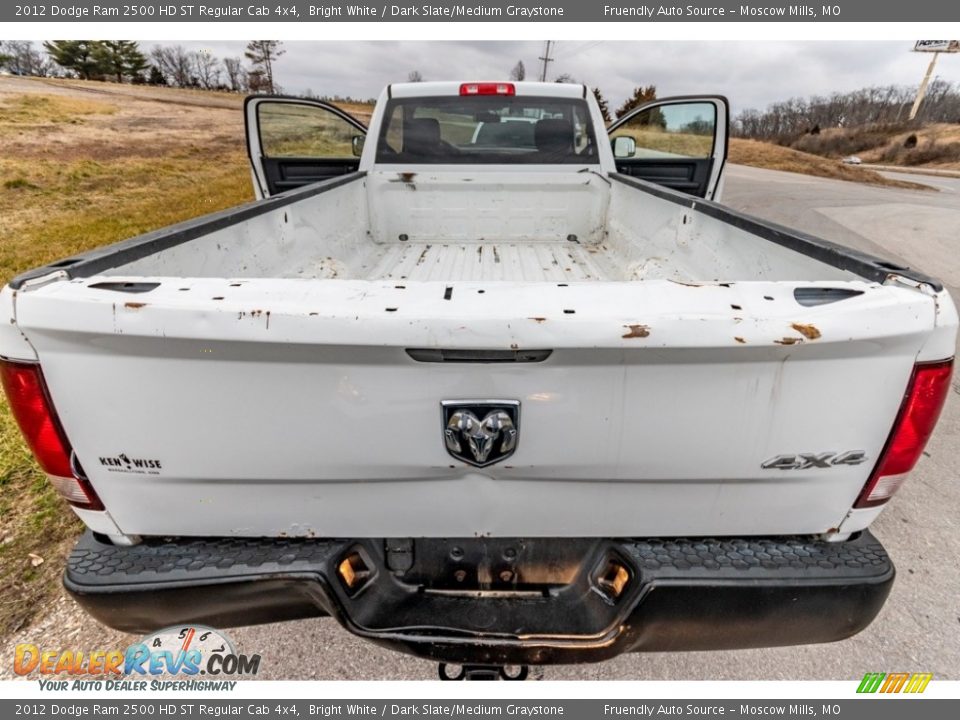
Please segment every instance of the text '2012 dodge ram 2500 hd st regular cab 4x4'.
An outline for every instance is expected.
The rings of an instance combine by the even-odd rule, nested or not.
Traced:
[[[244,105],[257,201],[41,267],[13,280],[0,296],[3,387],[37,460],[89,528],[68,560],[65,586],[93,616],[113,627],[139,632],[186,621],[228,626],[327,614],[373,642],[442,661],[493,665],[601,660],[626,651],[705,649],[821,642],[848,637],[871,623],[892,586],[894,566],[868,527],[915,464],[937,420],[948,389],[957,327],[955,306],[939,282],[920,273],[734,212],[717,203],[726,151],[728,109],[723,97],[675,97],[644,105],[606,130],[592,92],[573,84],[427,82],[386,87],[367,127],[335,107],[308,100],[258,95]]]

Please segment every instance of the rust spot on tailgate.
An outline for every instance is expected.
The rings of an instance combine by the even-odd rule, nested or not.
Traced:
[[[785,337],[778,340],[774,340],[774,343],[784,345],[791,345],[799,343],[804,340],[801,338],[789,337]]]
[[[746,343],[745,339],[741,337],[735,335],[734,339],[737,343],[744,344]]]
[[[135,310],[137,310],[147,305],[147,303],[139,302],[125,302],[124,307]]]
[[[397,179],[390,182],[401,182],[403,183],[412,190],[416,190],[416,185],[414,184],[414,180],[417,174],[413,172],[400,172]]]
[[[811,324],[792,323],[791,327],[808,339],[813,340],[821,337],[821,333],[818,328]]]
[[[538,323],[542,323],[546,321],[546,317],[529,317],[528,319]]]
[[[629,330],[626,334],[621,336],[626,339],[635,338],[644,338],[649,336],[650,332],[648,326],[641,324],[632,324],[623,326]]]

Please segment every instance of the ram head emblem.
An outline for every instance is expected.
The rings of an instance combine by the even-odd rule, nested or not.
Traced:
[[[517,446],[519,429],[519,401],[444,401],[443,406],[443,433],[446,449],[452,456],[474,466],[483,467],[500,461],[512,455]]]

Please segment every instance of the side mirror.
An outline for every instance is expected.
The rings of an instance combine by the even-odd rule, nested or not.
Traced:
[[[361,157],[365,142],[365,135],[354,135],[351,140],[352,152],[354,157]]]
[[[613,152],[615,158],[629,158],[634,157],[636,150],[636,142],[634,138],[627,136],[618,136],[611,141]]]

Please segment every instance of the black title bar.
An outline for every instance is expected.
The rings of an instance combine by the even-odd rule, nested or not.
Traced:
[[[829,0],[822,2],[793,3],[779,1],[743,2],[729,1],[664,4],[645,2],[574,0],[456,2],[449,0],[432,0],[428,2],[304,2],[300,0],[279,0],[249,3],[232,0],[214,0],[208,3],[158,2],[154,0],[65,0],[61,2],[3,3],[0,9],[0,22],[403,22],[656,22],[952,22],[960,20],[960,3],[940,0]]]

